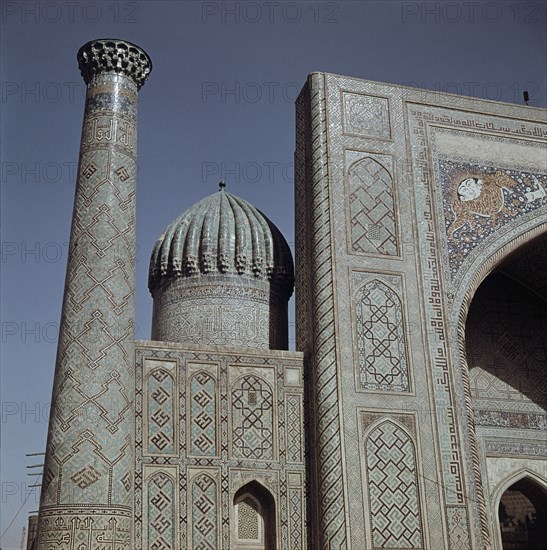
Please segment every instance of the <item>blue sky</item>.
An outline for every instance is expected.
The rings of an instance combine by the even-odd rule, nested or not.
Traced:
[[[229,191],[246,199],[268,215],[293,245],[293,203],[294,101],[309,72],[322,71],[521,104],[523,90],[529,90],[531,106],[546,107],[547,58],[545,1],[450,2],[344,1],[247,2],[171,1],[138,2],[106,0],[70,2],[4,1],[1,6],[2,99],[1,104],[2,353],[1,358],[2,455],[1,534],[21,509],[0,543],[3,549],[18,548],[28,511],[38,508],[38,497],[31,494],[22,508],[31,481],[25,466],[41,461],[24,455],[44,450],[68,245],[85,90],[76,62],[77,49],[91,39],[109,37],[129,40],[144,48],[153,60],[153,72],[139,95],[137,214],[137,336],[145,340],[150,336],[151,300],[147,288],[148,260],[155,240],[175,217],[202,197],[218,190],[218,180],[225,179]]]

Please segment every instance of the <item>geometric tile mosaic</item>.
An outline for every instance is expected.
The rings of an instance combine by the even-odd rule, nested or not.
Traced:
[[[134,550],[147,550],[152,547],[148,493],[148,482],[160,469],[175,480],[176,513],[174,546],[164,546],[157,535],[155,548],[174,550],[233,548],[237,538],[237,505],[229,497],[255,479],[264,484],[264,493],[275,495],[275,507],[280,511],[275,517],[275,531],[264,530],[265,519],[259,518],[260,537],[271,537],[271,547],[286,550],[303,550],[306,538],[303,487],[305,481],[302,443],[295,444],[303,435],[303,412],[302,359],[287,352],[268,352],[258,355],[205,347],[197,350],[163,348],[155,342],[140,343],[137,347],[135,377],[136,441]],[[160,451],[147,440],[153,416],[158,433],[174,426],[175,455]],[[289,518],[288,476],[292,476],[291,488],[299,493],[301,505]],[[255,438],[262,446],[259,460],[253,456],[243,456],[245,446],[254,445]],[[155,495],[154,504],[161,509],[168,499],[163,495]],[[163,414],[170,411],[171,403],[174,407],[174,421],[165,422]],[[295,372],[290,385],[284,387],[287,368]],[[164,517],[155,520],[156,531],[168,526]],[[299,546],[289,547],[290,532],[293,539],[304,541]],[[300,461],[289,462],[288,456],[302,453]],[[259,490],[258,502],[260,515],[263,495]],[[212,446],[202,444],[203,433]],[[257,370],[269,378],[267,382],[257,374]],[[288,444],[300,447],[297,451],[287,448]],[[257,369],[257,359],[260,355],[261,368]],[[278,454],[279,458],[276,462],[270,458]],[[91,488],[103,481],[101,477]],[[232,375],[234,383],[229,385]]]
[[[387,139],[391,137],[389,114],[389,106],[387,98],[344,92],[343,95],[343,117],[344,133]]]
[[[300,273],[297,293],[298,307],[298,346],[309,354],[310,384],[312,391],[310,402],[310,431],[318,435],[313,441],[315,457],[316,482],[313,497],[315,506],[310,507],[310,520],[312,524],[310,546],[320,548],[347,548],[349,531],[347,503],[345,498],[343,444],[339,397],[341,387],[336,345],[336,324],[334,286],[335,263],[333,257],[334,221],[331,216],[333,202],[332,193],[336,179],[330,173],[328,120],[325,75],[316,73],[310,76],[297,101],[297,149],[296,153],[297,203],[296,235],[298,248],[297,263]],[[375,125],[371,122],[375,108],[368,109],[368,105],[377,101],[358,98],[348,98],[350,104],[344,112],[346,132],[352,129],[366,131]]]
[[[289,395],[286,396],[287,422],[287,460],[290,462],[302,462],[302,453],[303,439],[301,419],[302,418],[301,409],[302,408],[300,395]]]
[[[378,162],[370,157],[366,157],[350,166],[348,172],[351,248],[353,253],[368,253],[392,256],[398,254],[397,241],[397,232],[394,205],[393,181],[388,171]]]
[[[242,458],[251,458],[265,460],[273,460],[273,403],[272,392],[266,382],[255,376],[245,376],[234,383],[232,390],[233,455]]]
[[[87,85],[84,117],[61,319],[45,466],[50,482],[42,487],[39,527],[40,548],[110,548],[118,550],[130,550],[131,521],[127,516],[132,505],[133,495],[128,489],[127,479],[133,479],[134,464],[133,423],[135,282],[134,274],[135,222],[135,142],[126,136],[135,134],[137,99],[137,71],[142,85],[150,69],[149,58],[135,47],[128,56],[129,45],[122,41],[99,41],[86,44],[78,52],[78,62]],[[122,185],[114,170],[124,165],[127,176]],[[119,74],[103,70],[106,65],[119,62]]]
[[[464,507],[451,506],[446,508],[447,514],[447,520],[449,528],[450,544],[450,550],[467,550],[471,547],[470,543],[469,528],[467,522],[467,515]]]
[[[302,518],[303,515],[302,510],[302,491],[300,487],[289,488],[289,499],[290,511],[289,515],[290,519],[290,527],[291,549],[298,549],[303,548],[303,542],[304,540],[302,527],[303,523]]]
[[[239,540],[250,540],[260,542],[259,540],[262,530],[260,524],[262,520],[260,516],[258,508],[259,506],[255,499],[247,495],[237,506],[237,515],[238,519],[237,534]]]
[[[389,420],[385,420],[370,432],[365,441],[365,454],[366,458],[368,506],[372,532],[373,549],[388,548],[424,548],[420,502],[418,490],[415,449],[411,438],[406,432]]]
[[[375,279],[363,285],[356,293],[356,324],[358,348],[360,388],[375,391],[393,391],[404,392],[409,391],[408,367],[406,353],[402,305],[399,297],[393,289],[377,279]]]

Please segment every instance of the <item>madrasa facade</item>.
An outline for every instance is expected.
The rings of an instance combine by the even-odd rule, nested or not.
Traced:
[[[547,123],[545,110],[320,73],[308,76],[296,103],[295,202],[295,263],[285,238],[263,212],[221,187],[183,212],[157,240],[150,262],[149,287],[154,303],[151,341],[135,340],[135,207],[137,94],[151,71],[150,57],[136,45],[121,40],[101,39],[84,44],[77,56],[87,92],[39,516],[33,519],[29,547],[45,550],[184,550],[425,549],[438,550],[543,548],[547,535]],[[288,351],[288,299],[296,293],[296,351]]]

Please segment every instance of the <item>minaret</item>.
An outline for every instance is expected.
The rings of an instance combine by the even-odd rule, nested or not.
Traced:
[[[40,507],[37,548],[130,550],[132,546],[134,446],[133,424],[134,362],[135,213],[137,93],[151,71],[151,60],[143,50],[128,42],[101,38],[87,43],[78,52],[79,67],[87,86],[87,91],[66,278]]]

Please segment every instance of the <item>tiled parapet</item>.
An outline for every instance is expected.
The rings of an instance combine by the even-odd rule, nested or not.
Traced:
[[[131,549],[133,485],[133,403],[135,214],[137,92],[151,69],[150,61],[144,51],[129,43],[116,40],[99,40],[88,43],[79,51],[78,60],[87,86],[87,93],[60,331],[40,511],[38,548],[76,548],[81,543],[90,549],[109,547],[121,549]]]

